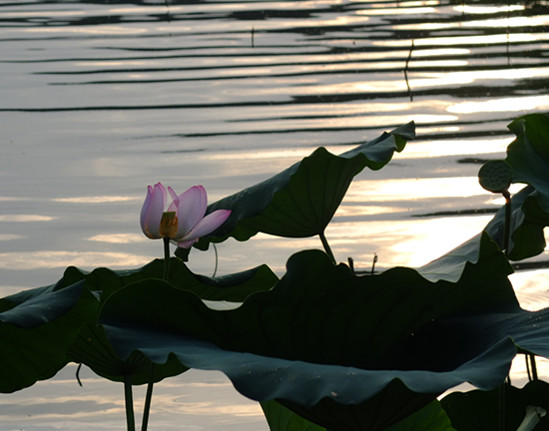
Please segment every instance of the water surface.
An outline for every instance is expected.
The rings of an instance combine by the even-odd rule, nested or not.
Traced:
[[[326,234],[339,261],[352,256],[358,269],[368,269],[376,253],[380,268],[396,265],[420,266],[476,234],[492,216],[470,213],[477,209],[495,209],[503,202],[477,186],[478,160],[501,158],[512,139],[505,126],[520,114],[548,111],[549,59],[549,9],[547,1],[497,3],[442,1],[306,1],[300,2],[240,1],[200,1],[189,4],[173,1],[0,1],[0,135],[3,141],[0,162],[0,262],[2,295],[55,282],[69,264],[88,269],[104,265],[117,268],[137,267],[160,255],[161,245],[142,236],[137,221],[146,186],[161,180],[181,191],[194,184],[204,184],[212,201],[269,177],[323,145],[336,154],[414,119],[418,137],[382,171],[359,174]],[[0,430],[123,429],[122,388],[83,370],[83,389],[77,386],[72,365],[54,379],[0,399]],[[175,430],[267,430],[258,407],[237,394],[222,375],[192,371],[158,385],[150,429]],[[230,240],[218,246],[220,273],[228,273],[263,263],[282,273],[286,259],[294,251],[321,245],[316,238],[295,240],[258,235],[245,244]],[[523,306],[534,309],[548,305],[545,270],[512,275]],[[211,274],[215,258],[212,250],[191,254],[192,269]]]

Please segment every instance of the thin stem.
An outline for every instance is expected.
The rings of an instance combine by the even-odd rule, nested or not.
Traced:
[[[215,255],[215,265],[212,277],[215,277],[218,269],[218,253],[217,248],[215,244],[216,243],[212,243]]]
[[[147,430],[150,413],[154,383],[154,363],[151,366],[151,371],[150,380],[147,386],[147,390],[146,395],[143,415],[142,422],[142,431],[146,431]],[[170,241],[169,237],[163,237],[164,253],[164,261],[163,276],[163,280],[168,281],[170,272]]]
[[[336,264],[336,261],[325,235],[323,230],[322,232],[319,233],[319,236],[323,246],[326,253],[331,259],[334,264]]]
[[[163,279],[167,281],[169,277],[170,267],[170,240],[167,236],[163,238],[164,248],[164,264]]]
[[[503,383],[498,387],[499,397],[499,420],[498,431],[505,431],[506,427],[506,388],[507,384]]]
[[[412,52],[414,48],[414,40],[412,40],[412,42],[407,60],[406,61],[404,71],[405,81],[407,88],[409,96],[411,102],[413,102],[413,97],[409,83],[408,74],[409,65],[412,54]]]
[[[505,191],[502,193],[505,199],[505,214],[504,229],[503,248],[507,257],[509,256],[509,247],[511,227],[511,214],[512,210],[511,205],[511,199],[509,191]]]
[[[82,363],[79,363],[79,364],[76,371],[76,378],[79,385],[81,387],[83,386],[80,379],[80,372],[82,367]]]
[[[150,380],[147,387],[144,409],[142,421],[142,426],[141,430],[146,431],[148,426],[148,420],[149,420],[151,404],[152,400],[152,396],[154,384],[153,380],[154,376],[154,364],[151,365],[151,371]]]
[[[511,197],[509,191],[505,189],[502,193],[505,199],[505,214],[504,229],[503,248],[505,252],[505,256],[509,258],[509,249],[511,226],[511,216],[512,210]],[[536,361],[535,355],[531,354],[526,354],[526,361],[528,376],[530,381],[534,380],[538,380]]]
[[[528,356],[530,360],[530,363],[532,375],[532,380],[534,380],[534,381],[539,379],[538,375],[537,370],[535,355],[531,354],[528,355]]]
[[[135,420],[133,406],[133,398],[131,380],[131,376],[124,376],[124,383],[125,405],[126,414],[127,430],[130,431],[135,431]]]

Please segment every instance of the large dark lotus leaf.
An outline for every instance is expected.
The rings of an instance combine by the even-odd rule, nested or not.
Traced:
[[[58,291],[55,285],[29,290],[0,299],[0,392],[9,393],[30,386],[39,380],[44,380],[51,377],[67,364],[67,351],[77,336],[82,326],[81,318],[89,316],[89,305],[93,300],[84,289],[83,283],[76,283]]]
[[[521,182],[529,184],[535,187],[538,192],[537,198],[542,209],[549,214],[549,114],[531,114],[519,118],[508,125],[509,129],[517,135],[516,139],[507,147],[507,162],[511,165],[513,178],[513,182]]]
[[[488,391],[477,390],[465,392],[455,392],[448,395],[441,400],[441,404],[449,416],[453,425],[460,431],[497,430],[500,426],[500,420],[504,420],[506,429],[516,431],[524,418],[527,406],[538,406],[549,412],[549,384],[536,379],[520,389],[516,387],[506,384],[494,390]],[[549,424],[549,417],[545,416],[535,430],[546,430]]]
[[[60,284],[63,285],[83,280],[87,289],[96,294],[93,319],[87,321],[69,352],[72,361],[85,364],[99,375],[113,381],[123,381],[126,376],[131,376],[131,383],[137,385],[155,381],[184,372],[188,369],[174,358],[168,358],[160,365],[152,364],[150,360],[139,352],[134,352],[130,357],[122,359],[113,348],[106,336],[103,328],[96,323],[97,315],[102,304],[109,296],[123,287],[137,282],[154,285],[162,277],[164,261],[156,260],[141,268],[125,271],[113,271],[106,268],[98,268],[88,274],[73,267],[68,268]],[[191,292],[202,299],[211,300],[241,301],[254,292],[271,288],[278,279],[270,269],[264,265],[243,272],[217,277],[207,277],[193,274],[180,259],[172,258],[168,280],[171,286]]]
[[[287,273],[272,290],[251,295],[238,309],[222,311],[208,309],[194,294],[175,288],[160,280],[156,283],[135,283],[112,295],[103,307],[101,319],[116,349],[123,358],[138,350],[158,364],[172,354],[189,367],[221,370],[229,376],[238,390],[250,398],[261,401],[275,399],[305,407],[310,419],[334,429],[334,423],[346,423],[345,429],[381,429],[422,407],[443,391],[467,380],[482,389],[490,389],[502,383],[517,349],[507,334],[497,339],[484,332],[476,333],[445,323],[454,316],[491,314],[496,312],[513,313],[520,309],[508,280],[509,265],[494,243],[484,236],[479,261],[465,264],[462,276],[456,283],[446,281],[430,282],[413,269],[395,268],[378,275],[356,276],[344,265],[334,266],[323,252],[311,250],[296,254],[289,260]],[[376,411],[375,421],[370,417]]]
[[[338,207],[354,177],[366,167],[376,170],[380,169],[390,161],[395,151],[402,151],[407,140],[413,139],[415,134],[413,123],[409,123],[338,156],[332,154],[324,148],[318,148],[309,156],[280,173],[260,183],[211,204],[208,208],[208,213],[217,209],[232,209],[231,216],[221,227],[198,243],[198,248],[207,248],[209,242],[220,242],[231,236],[238,240],[244,241],[259,232],[288,237],[309,237],[323,232]],[[180,249],[181,255],[186,255],[185,251]]]
[[[413,413],[426,405],[447,389],[468,381],[487,389],[493,388],[505,379],[516,350],[510,338],[503,340],[472,360],[453,370],[441,372],[421,370],[372,370],[336,365],[305,362],[222,349],[214,344],[161,329],[151,330],[139,327],[107,326],[108,335],[122,356],[129,353],[135,347],[154,362],[161,363],[171,354],[191,368],[222,371],[229,377],[239,392],[255,401],[278,400],[301,415],[329,429],[345,431],[381,430]]]

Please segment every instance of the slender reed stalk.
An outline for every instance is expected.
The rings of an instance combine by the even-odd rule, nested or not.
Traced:
[[[414,40],[412,40],[412,41],[409,53],[405,64],[404,73],[405,81],[407,88],[410,100],[410,102],[413,102],[413,97],[410,85],[409,84],[408,73],[409,65],[414,47]]]

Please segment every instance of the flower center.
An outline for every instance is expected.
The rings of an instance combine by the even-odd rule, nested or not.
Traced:
[[[177,236],[178,219],[175,212],[164,212],[161,219],[159,232],[162,237],[175,238],[176,234]]]

